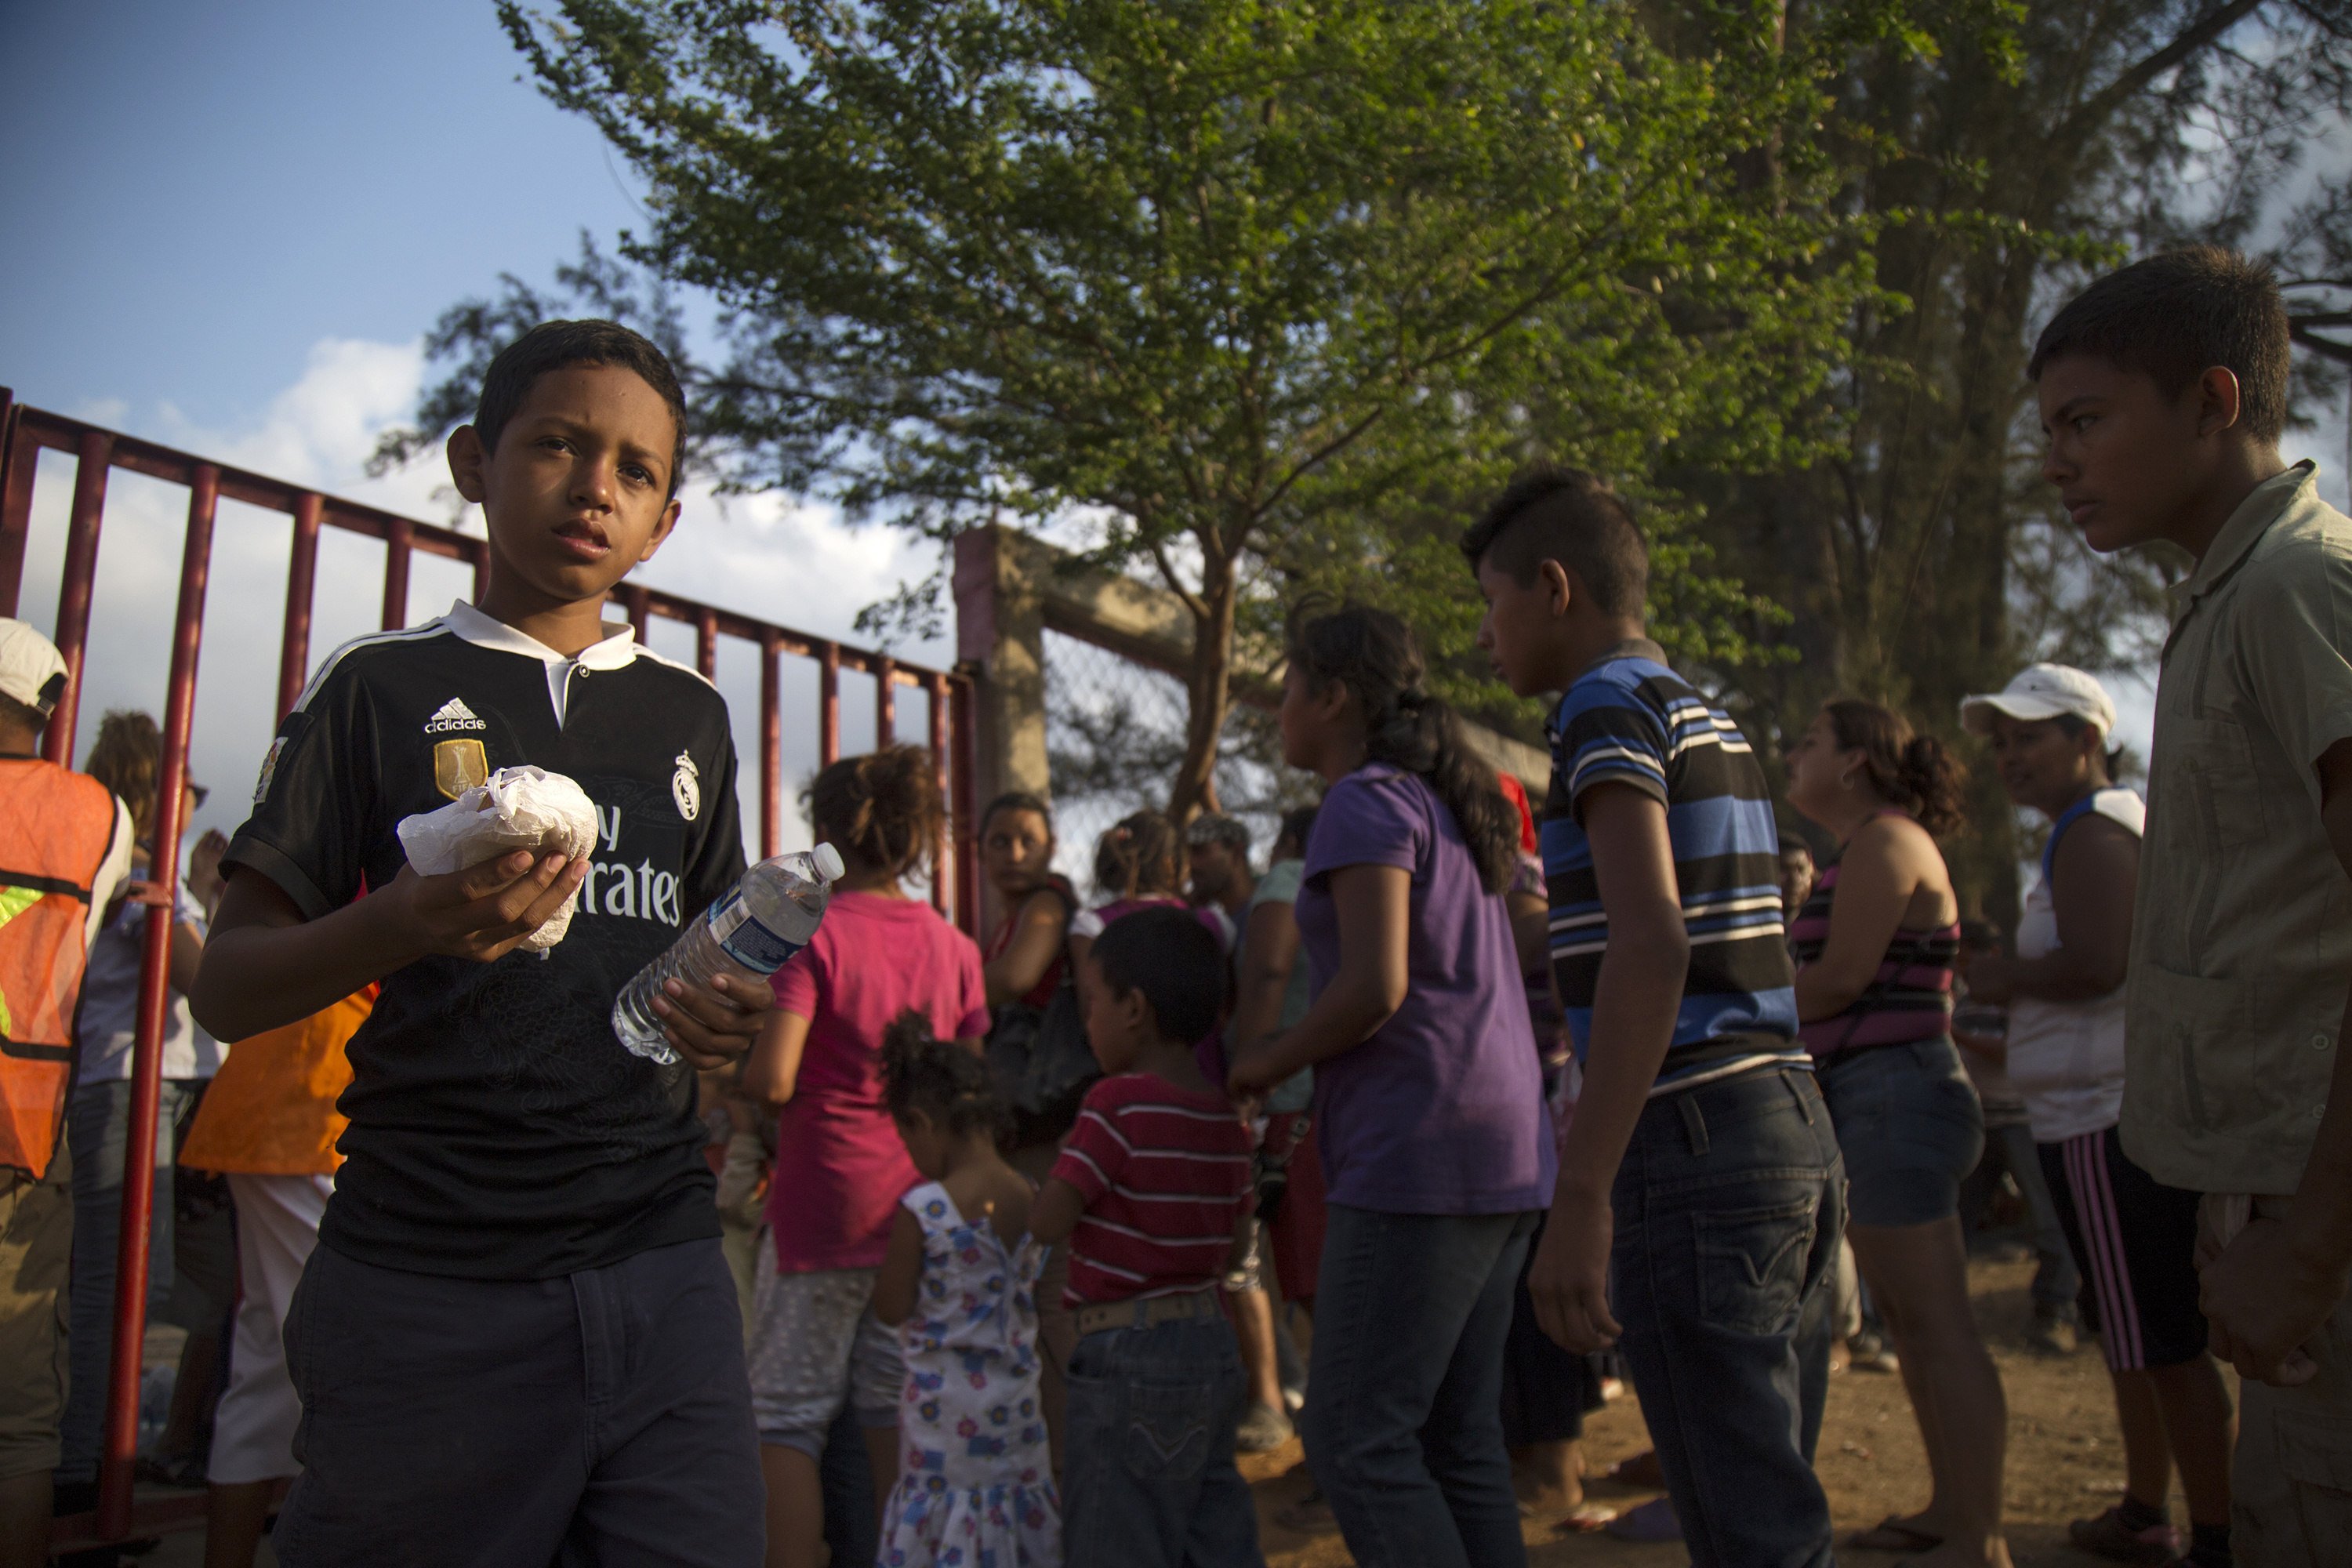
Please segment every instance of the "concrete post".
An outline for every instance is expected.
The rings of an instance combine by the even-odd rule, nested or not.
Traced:
[[[1050,798],[1046,732],[1043,598],[1016,531],[992,524],[957,536],[953,575],[960,660],[974,672],[976,776],[982,804],[1002,793],[1019,789]]]

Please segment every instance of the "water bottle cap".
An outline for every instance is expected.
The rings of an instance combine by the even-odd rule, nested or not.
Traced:
[[[813,850],[811,858],[815,868],[824,880],[831,882],[839,880],[845,874],[844,863],[837,850],[829,843],[819,843]]]

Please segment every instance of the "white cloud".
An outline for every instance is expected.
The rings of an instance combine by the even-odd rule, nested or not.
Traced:
[[[222,428],[200,425],[166,405],[143,416],[116,400],[84,405],[78,415],[237,467],[429,521],[448,522],[457,503],[437,457],[372,479],[363,469],[380,435],[411,411],[425,371],[420,345],[330,339],[315,345],[301,374],[248,423]],[[884,529],[850,530],[833,510],[772,495],[723,498],[692,486],[678,532],[637,577],[650,585],[825,637],[852,641],[857,610],[931,570],[934,556]],[[272,726],[290,523],[281,515],[225,502],[216,523],[192,753],[192,774],[216,790],[197,824],[231,830],[238,824]],[[76,755],[79,756],[107,708],[139,707],[163,718],[186,501],[184,489],[116,470],[109,485]],[[321,539],[310,651],[312,666],[343,640],[377,629],[383,588],[383,546],[331,529]],[[64,454],[46,454],[39,468],[20,615],[51,631],[74,465]],[[814,667],[788,658],[782,677],[787,844],[805,839],[792,796],[815,763]],[[735,713],[748,837],[753,835],[759,667],[750,646],[722,642],[719,681]],[[411,574],[410,621],[429,619],[471,589],[468,571],[419,555]],[[853,751],[873,743],[872,682],[843,678],[843,742]],[[656,620],[651,640],[667,657],[691,658],[692,631]],[[899,733],[919,739],[926,718],[922,699],[900,691]],[[950,643],[895,650],[934,666],[953,658]],[[478,510],[466,507],[457,526],[478,532]]]

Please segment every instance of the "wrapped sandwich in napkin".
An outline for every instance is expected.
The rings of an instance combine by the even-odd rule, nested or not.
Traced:
[[[410,864],[422,875],[438,875],[466,868],[521,848],[579,858],[593,852],[598,832],[594,808],[582,788],[571,778],[527,765],[497,770],[486,784],[468,788],[447,806],[403,818],[395,829]],[[577,903],[576,889],[553,917],[523,940],[522,946],[538,952],[551,948],[562,940]]]

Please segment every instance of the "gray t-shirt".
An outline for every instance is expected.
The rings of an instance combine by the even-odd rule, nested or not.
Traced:
[[[126,899],[99,930],[89,950],[76,1025],[79,1056],[78,1083],[84,1085],[127,1079],[131,1071],[147,906]],[[164,1026],[163,1078],[174,1080],[208,1079],[216,1073],[226,1050],[194,1021],[186,996],[175,989],[169,989]],[[202,907],[186,892],[184,881],[177,889],[175,924],[193,926],[201,935],[206,928]]]

